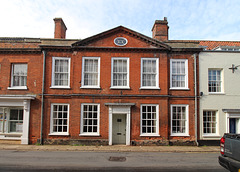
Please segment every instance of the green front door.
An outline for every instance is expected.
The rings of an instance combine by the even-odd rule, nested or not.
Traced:
[[[126,142],[126,114],[113,114],[113,120],[112,124],[113,124],[112,135],[113,141],[112,139],[113,144],[124,144],[125,146]]]

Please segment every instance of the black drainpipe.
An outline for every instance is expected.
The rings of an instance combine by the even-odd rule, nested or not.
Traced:
[[[43,54],[43,67],[42,82],[42,94],[41,109],[41,124],[40,139],[40,144],[43,145],[43,128],[44,112],[44,92],[45,86],[44,88],[45,84],[45,67],[46,55],[47,53],[44,49]]]

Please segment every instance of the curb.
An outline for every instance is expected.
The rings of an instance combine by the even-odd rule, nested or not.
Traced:
[[[36,145],[0,145],[0,150],[5,150],[26,151],[69,151],[90,152],[160,152],[165,153],[169,152],[176,153],[215,153],[219,152],[219,147],[217,146],[195,147],[197,146],[124,146],[73,146],[65,145],[67,146],[61,145],[44,145],[40,146]]]

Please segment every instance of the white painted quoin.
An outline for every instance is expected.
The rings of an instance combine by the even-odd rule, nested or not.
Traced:
[[[199,58],[199,88],[201,97],[200,98],[199,118],[200,124],[200,140],[218,140],[222,137],[224,133],[240,133],[240,68],[238,67],[233,70],[232,65],[236,66],[240,65],[240,51],[222,51],[217,50],[213,51],[204,51],[200,53]]]

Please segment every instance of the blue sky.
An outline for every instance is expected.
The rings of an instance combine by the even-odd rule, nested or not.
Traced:
[[[240,41],[240,0],[0,0],[0,19],[1,23],[0,32],[0,37],[24,37],[47,38],[53,38],[54,34],[54,23],[53,18],[58,17],[62,17],[68,29],[67,31],[66,38],[73,39],[82,39],[121,25],[151,37],[151,30],[155,20],[161,20],[167,16],[169,27],[169,40],[221,40]]]

